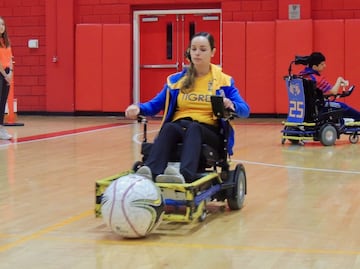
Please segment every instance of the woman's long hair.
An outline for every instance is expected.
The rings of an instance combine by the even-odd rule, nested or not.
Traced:
[[[4,22],[5,30],[3,34],[1,36],[3,40],[3,42],[0,42],[0,47],[6,46],[4,47],[7,47],[5,48],[10,47],[10,41],[7,33],[7,29],[5,21],[3,18],[3,17],[0,16],[0,20],[2,20]]]
[[[206,32],[199,32],[192,36],[189,47],[188,48],[185,53],[186,58],[190,61],[190,65],[188,69],[182,85],[180,90],[182,91],[180,92],[186,93],[190,92],[193,88],[195,82],[196,72],[194,65],[191,59],[190,52],[191,41],[196,37],[202,36],[207,38],[209,42],[212,51],[215,47],[215,43],[214,38],[210,33]]]

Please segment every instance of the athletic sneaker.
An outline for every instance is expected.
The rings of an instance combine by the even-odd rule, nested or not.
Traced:
[[[137,175],[140,175],[151,180],[152,180],[152,174],[151,169],[147,166],[141,166],[136,172]]]
[[[178,169],[172,166],[167,166],[167,167],[165,170],[163,175],[158,175],[156,178],[156,182],[171,183],[177,183],[184,184],[185,182],[185,180],[183,176],[179,171]]]
[[[0,139],[5,140],[10,140],[12,137],[5,129],[4,127],[0,125]]]
[[[355,120],[351,118],[343,118],[344,122],[345,125],[351,123],[355,122]]]

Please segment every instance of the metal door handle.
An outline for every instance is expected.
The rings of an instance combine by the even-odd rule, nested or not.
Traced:
[[[154,68],[158,69],[173,68],[177,69],[179,65],[178,63],[174,64],[156,64],[144,65],[140,65],[141,68]]]
[[[183,61],[182,64],[182,68],[185,69],[183,68],[187,68],[191,65],[189,64],[185,64]]]

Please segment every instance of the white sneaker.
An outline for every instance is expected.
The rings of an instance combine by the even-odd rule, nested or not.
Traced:
[[[12,137],[6,130],[3,126],[0,125],[0,139],[5,140],[10,140]]]
[[[185,182],[185,180],[183,176],[179,171],[178,169],[172,166],[167,166],[167,167],[165,170],[163,175],[158,175],[156,178],[156,182],[171,183],[177,183],[184,184]]]
[[[164,173],[166,175],[176,175],[183,176],[180,173],[179,169],[171,165],[168,165],[165,170]]]
[[[351,118],[343,118],[344,122],[344,124],[349,124],[354,122],[355,120]]]
[[[140,175],[149,179],[152,180],[152,174],[151,169],[147,166],[143,166],[139,168],[136,172],[137,175]]]

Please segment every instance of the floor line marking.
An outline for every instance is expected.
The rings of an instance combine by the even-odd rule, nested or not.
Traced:
[[[61,131],[47,134],[30,136],[26,137],[19,138],[17,141],[9,141],[9,143],[4,144],[0,144],[0,148],[9,146],[14,145],[44,141],[51,140],[61,138],[89,133],[97,132],[99,131],[117,128],[119,127],[122,128],[127,126],[127,124],[114,124],[114,126],[96,126],[90,129],[86,130],[83,128],[65,131]]]
[[[357,174],[360,174],[360,171],[346,170],[327,169],[319,168],[312,168],[296,166],[286,165],[275,164],[260,162],[242,160],[236,159],[232,159],[232,161],[253,165],[257,165],[273,167],[288,169],[293,169],[304,170],[320,172],[335,173]],[[141,144],[142,142],[143,141],[138,138],[142,137],[142,133],[139,133],[134,135],[132,140],[136,143]],[[157,130],[150,130],[152,131],[147,131],[147,133],[153,133],[159,131]]]
[[[0,252],[4,252],[5,251],[18,246],[25,243],[38,238],[45,234],[46,234],[59,228],[61,228],[69,224],[73,223],[91,215],[92,214],[94,214],[94,210],[91,209],[77,215],[71,217],[60,222],[33,233],[29,235],[22,237],[17,240],[13,242],[8,243],[4,245],[0,246]]]
[[[287,165],[283,165],[267,163],[250,161],[242,160],[235,160],[233,159],[232,161],[244,163],[252,165],[259,165],[273,167],[283,168],[288,169],[292,169],[305,170],[321,172],[332,173],[337,173],[356,174],[360,174],[360,171],[348,170],[340,170],[332,169],[314,168],[304,167]]]
[[[148,246],[180,248],[205,249],[222,249],[247,251],[270,252],[302,253],[321,254],[344,255],[360,255],[360,251],[353,250],[329,249],[309,249],[303,248],[269,247],[248,246],[234,245],[209,244],[195,243],[184,243],[152,241],[148,238],[133,241],[121,239],[117,240],[88,239],[72,238],[46,237],[38,239],[45,241],[51,241],[55,240],[65,242],[72,242],[104,244],[114,245],[135,246]]]

